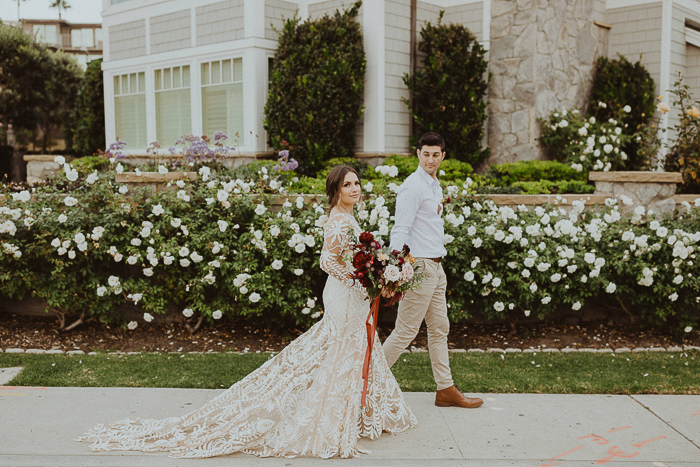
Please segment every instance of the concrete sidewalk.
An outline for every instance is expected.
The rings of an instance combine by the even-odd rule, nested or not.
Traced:
[[[37,388],[0,386],[0,466],[24,467],[163,466],[325,466],[329,465],[388,466],[552,466],[556,465],[577,466],[600,464],[635,466],[700,466],[700,396],[647,396],[484,394],[484,407],[471,410],[435,407],[433,393],[406,393],[406,398],[419,420],[420,427],[403,434],[383,436],[377,441],[362,440],[361,445],[372,450],[372,454],[353,459],[263,459],[241,454],[218,458],[195,460],[169,459],[165,453],[114,452],[96,453],[89,451],[88,444],[71,441],[96,423],[105,423],[128,417],[161,418],[182,415],[200,406],[221,392],[217,390],[100,388]]]

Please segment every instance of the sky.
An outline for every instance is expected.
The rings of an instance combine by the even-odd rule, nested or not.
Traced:
[[[62,19],[72,23],[101,23],[102,0],[67,0],[67,3],[71,8],[61,11]],[[58,19],[58,10],[54,8],[49,8],[51,0],[24,0],[20,2],[20,17],[24,19]],[[4,22],[18,21],[17,6],[17,0],[0,0],[0,19]]]

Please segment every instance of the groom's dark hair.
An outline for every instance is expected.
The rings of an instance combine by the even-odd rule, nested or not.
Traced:
[[[423,146],[438,146],[441,148],[441,152],[445,153],[445,144],[444,140],[438,133],[434,132],[426,132],[420,139],[418,143],[418,150],[422,151]]]
[[[330,212],[333,207],[340,201],[340,190],[344,182],[346,174],[350,172],[355,174],[360,182],[361,178],[357,170],[350,166],[346,165],[341,165],[333,168],[327,177],[326,182],[326,192],[328,204],[327,209]]]

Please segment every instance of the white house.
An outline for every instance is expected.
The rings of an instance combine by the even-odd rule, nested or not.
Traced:
[[[409,152],[410,115],[401,98],[410,97],[401,77],[416,65],[415,45],[424,21],[437,22],[439,11],[445,10],[444,21],[466,25],[489,52],[490,70],[493,76],[487,97],[490,103],[486,142],[491,149],[490,163],[539,157],[537,119],[559,108],[585,105],[595,60],[602,55],[615,57],[618,52],[635,62],[640,55],[667,101],[675,70],[682,69],[694,95],[700,98],[700,0],[364,0],[360,15],[367,58],[364,117],[356,135],[358,154],[371,155]],[[238,136],[235,144],[244,155],[269,154],[263,122],[270,62],[278,43],[275,28],[281,28],[284,19],[297,15],[303,20],[320,16],[353,3],[348,0],[103,0],[106,139],[127,141],[129,153],[142,154],[149,143],[156,140],[166,149],[183,133],[212,135],[215,130]]]

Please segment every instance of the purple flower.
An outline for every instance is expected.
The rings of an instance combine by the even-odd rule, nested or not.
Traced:
[[[223,132],[219,131],[216,131],[214,134],[214,141],[224,140],[228,139],[227,135]]]
[[[279,157],[284,159],[288,158],[289,154],[289,151],[287,150],[283,150],[279,151]]]

